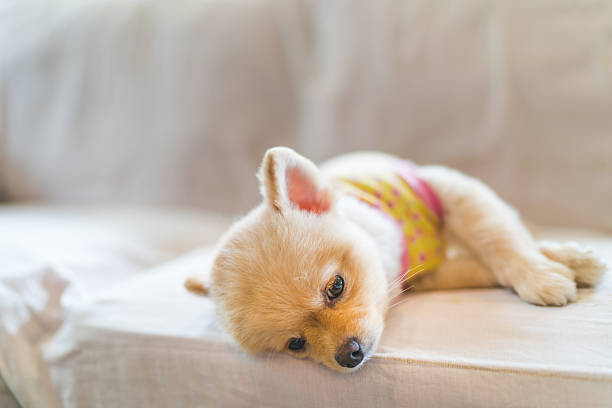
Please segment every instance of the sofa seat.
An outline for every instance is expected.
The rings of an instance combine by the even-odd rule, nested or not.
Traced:
[[[217,325],[211,300],[188,293],[182,286],[186,274],[210,267],[215,241],[232,220],[215,214],[183,210],[134,207],[63,207],[15,205],[0,207],[0,373],[23,407],[93,407],[312,406],[357,407],[392,406],[430,407],[439,406],[507,406],[604,407],[612,401],[612,285],[609,276],[595,289],[579,289],[579,300],[565,307],[538,307],[524,303],[510,291],[501,288],[413,293],[390,312],[379,350],[362,369],[349,375],[341,375],[313,362],[297,360],[281,354],[244,355]],[[538,228],[538,235],[549,239],[574,240],[591,246],[610,263],[612,259],[612,236],[586,230],[551,228]]]

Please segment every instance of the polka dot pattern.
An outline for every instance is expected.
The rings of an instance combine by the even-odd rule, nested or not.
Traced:
[[[421,265],[425,271],[435,269],[444,258],[444,244],[441,233],[442,221],[433,209],[429,207],[410,185],[409,181],[416,179],[416,174],[410,174],[409,180],[406,176],[406,167],[404,166],[401,172],[390,172],[383,177],[379,175],[375,177],[353,177],[334,180],[336,187],[342,192],[353,196],[388,215],[402,229],[404,237],[404,250],[402,256],[402,263],[403,275],[411,269]],[[419,184],[424,182],[419,179]]]

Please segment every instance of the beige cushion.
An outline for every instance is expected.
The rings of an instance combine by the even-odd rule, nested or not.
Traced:
[[[4,408],[19,408],[19,406],[10,392],[6,387],[2,381],[0,381],[0,405]]]
[[[454,166],[482,178],[531,219],[548,224],[589,226],[612,231],[609,207],[612,202],[612,53],[612,8],[609,2],[590,0],[576,2],[467,0],[443,5],[426,0],[408,1],[392,0],[257,2],[199,1],[41,0],[36,3],[9,0],[0,14],[0,110],[4,120],[0,127],[0,187],[12,200],[41,199],[68,202],[112,201],[186,205],[232,212],[249,208],[257,199],[254,173],[265,148],[281,144],[290,145],[317,161],[354,149],[384,150],[425,163],[436,162]]]
[[[579,301],[563,308],[531,306],[505,289],[469,290],[411,294],[389,316],[378,353],[359,371],[350,375],[337,374],[320,365],[279,354],[246,357],[216,325],[212,301],[187,293],[181,285],[186,274],[208,268],[212,254],[210,244],[229,222],[215,215],[140,209],[6,207],[0,210],[0,264],[0,372],[25,406],[33,408],[139,406],[155,407],[248,406],[324,406],[347,407],[400,406],[422,407],[443,406],[506,406],[603,407],[612,400],[612,325],[612,283],[609,276],[600,288],[579,290]],[[543,234],[546,238],[573,239],[593,246],[608,262],[612,262],[612,236],[579,230],[548,229]]]

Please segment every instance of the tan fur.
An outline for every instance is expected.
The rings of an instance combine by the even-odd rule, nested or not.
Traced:
[[[287,351],[299,358],[307,357],[340,371],[351,371],[336,363],[334,356],[341,345],[353,337],[362,344],[366,360],[375,348],[382,332],[385,313],[391,299],[400,290],[391,281],[398,273],[392,269],[398,262],[385,262],[396,242],[385,242],[395,235],[383,233],[386,227],[375,216],[368,220],[366,209],[338,199],[326,181],[328,177],[386,170],[389,156],[375,153],[365,153],[343,156],[322,166],[320,171],[313,163],[287,148],[273,148],[265,154],[259,173],[263,202],[233,226],[221,240],[210,278],[210,291],[206,276],[192,276],[184,283],[188,289],[201,294],[210,293],[217,305],[218,318],[242,348],[250,352],[268,350]],[[527,302],[545,305],[563,305],[576,298],[576,283],[595,285],[606,267],[592,253],[574,244],[537,243],[523,225],[516,213],[481,182],[453,170],[438,166],[426,166],[419,169],[419,174],[438,194],[445,211],[445,233],[452,243],[446,260],[438,270],[419,279],[416,284],[418,289],[474,287],[501,285],[511,287]],[[296,168],[301,178],[307,179],[315,197],[304,208],[291,201],[290,175]],[[331,306],[326,300],[325,292],[328,283],[337,274],[345,279],[345,288],[341,298]],[[292,352],[287,349],[289,338],[304,337],[307,341],[304,352]],[[297,198],[310,189],[298,190]]]
[[[208,286],[206,283],[194,276],[189,276],[186,280],[184,284],[185,288],[192,292],[196,293],[200,295],[207,296],[209,295],[209,291]]]
[[[269,201],[272,206],[278,211],[280,211],[280,208],[277,190],[278,192],[277,182],[275,174],[275,165],[274,156],[271,154],[266,154],[263,161],[262,166],[262,173],[266,173],[261,176],[262,183],[265,187],[265,195]]]
[[[306,336],[308,343],[306,351],[296,354],[301,357],[310,357],[329,366],[337,365],[334,360],[335,350],[349,337],[360,338],[371,348],[382,331],[382,320],[385,304],[376,302],[386,290],[386,281],[383,273],[363,273],[380,270],[375,253],[368,256],[370,244],[365,236],[359,238],[360,232],[351,225],[337,220],[333,215],[305,216],[299,210],[285,209],[282,214],[266,206],[262,205],[235,226],[224,242],[213,266],[212,281],[212,294],[217,301],[220,320],[244,349],[254,352],[270,349],[285,350],[290,337]],[[337,273],[341,273],[346,282],[344,300],[330,308],[326,306],[322,296],[327,283]]]

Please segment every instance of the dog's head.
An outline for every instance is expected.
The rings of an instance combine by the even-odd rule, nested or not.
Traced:
[[[263,202],[230,229],[221,242],[213,267],[210,283],[210,292],[217,305],[219,319],[242,348],[250,352],[269,350],[284,351],[300,358],[308,357],[339,371],[349,371],[360,366],[374,350],[382,331],[384,310],[387,302],[387,283],[378,254],[370,238],[342,215],[332,189],[327,185],[314,164],[288,148],[272,148],[265,154],[259,173]],[[202,279],[191,278],[185,284],[190,290],[203,292]]]

